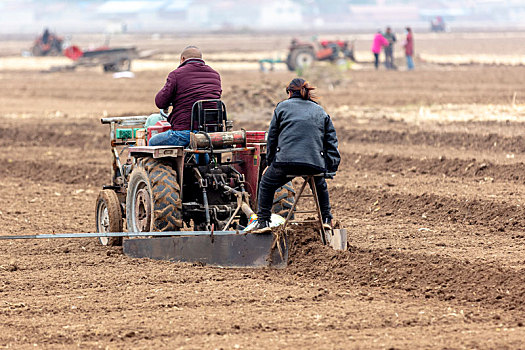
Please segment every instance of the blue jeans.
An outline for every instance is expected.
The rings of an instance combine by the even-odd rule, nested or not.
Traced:
[[[148,145],[151,146],[188,146],[190,142],[190,131],[188,130],[176,131],[171,129],[164,132],[155,135],[150,138]],[[205,153],[204,157],[205,163],[208,164],[209,162],[209,155]],[[195,154],[197,163],[199,163],[199,154]]]
[[[151,137],[148,144],[150,146],[161,146],[165,145],[174,146],[185,146],[189,145],[190,139],[190,130],[176,131],[170,129],[170,130],[157,134]]]
[[[413,59],[411,55],[406,55],[406,59],[407,65],[408,70],[413,70],[414,68],[414,64]]]

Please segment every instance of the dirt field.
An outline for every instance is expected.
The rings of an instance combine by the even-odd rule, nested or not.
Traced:
[[[318,244],[313,232],[304,231],[293,237],[291,265],[283,270],[233,270],[127,258],[119,249],[102,247],[93,239],[20,241],[0,241],[0,348],[228,348],[383,348],[387,349],[452,348],[522,348],[525,337],[525,214],[521,197],[525,189],[525,85],[525,67],[489,66],[447,66],[418,62],[414,72],[375,72],[367,66],[358,71],[340,72],[329,67],[308,71],[307,78],[318,87],[321,103],[331,115],[337,130],[343,161],[338,175],[329,184],[334,216],[349,232],[349,251],[335,252]],[[0,71],[0,228],[2,234],[81,232],[94,232],[95,199],[101,186],[110,180],[110,158],[107,128],[99,123],[99,117],[155,113],[153,98],[168,74],[164,69],[137,71],[135,79],[115,79],[97,69],[51,74],[23,70],[4,69]],[[238,128],[267,128],[274,105],[285,97],[284,86],[294,75],[283,70],[266,74],[225,65],[221,71],[226,105]],[[486,49],[485,54],[502,53]]]

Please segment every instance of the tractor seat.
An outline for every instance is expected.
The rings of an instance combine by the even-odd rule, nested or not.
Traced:
[[[220,99],[211,99],[209,100],[200,100],[194,103],[192,107],[191,120],[191,124],[194,130],[201,132],[221,132],[225,131],[225,125],[227,120],[227,116],[225,104]]]

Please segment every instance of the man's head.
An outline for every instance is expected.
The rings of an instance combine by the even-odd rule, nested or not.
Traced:
[[[386,33],[391,33],[391,27],[386,27]]]
[[[201,59],[202,57],[202,53],[200,49],[198,47],[194,46],[188,46],[183,50],[181,54],[180,61],[181,64],[185,61],[189,59],[196,58]]]

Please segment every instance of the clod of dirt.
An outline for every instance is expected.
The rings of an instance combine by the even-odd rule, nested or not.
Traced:
[[[4,270],[9,272],[13,272],[19,270],[19,265],[18,267],[17,263],[13,260],[8,263],[8,264],[4,266],[0,266],[0,268]]]

